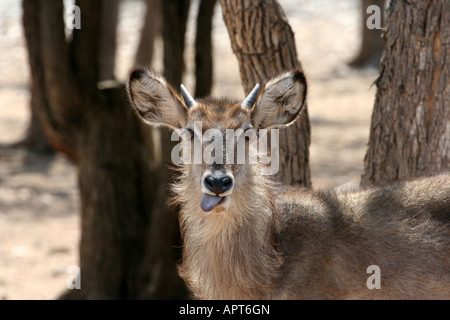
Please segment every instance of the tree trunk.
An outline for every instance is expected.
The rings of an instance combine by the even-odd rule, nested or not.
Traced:
[[[157,36],[161,34],[162,22],[162,17],[161,0],[146,0],[146,14],[144,23],[143,27],[141,31],[141,36],[135,59],[135,67],[147,67],[151,66],[153,58],[154,46],[154,42]]]
[[[72,111],[64,112],[55,109],[52,104],[60,105],[60,109],[71,106],[70,101],[73,95],[70,89],[73,85],[67,86],[71,78],[67,79],[70,72],[64,70],[58,73],[66,75],[62,81],[68,88],[66,95],[71,97],[65,101],[61,98],[65,95],[60,95],[54,90],[49,90],[47,83],[50,71],[43,67],[44,63],[55,70],[58,66],[50,65],[52,61],[46,54],[44,47],[47,45],[43,39],[43,32],[41,14],[42,9],[41,2],[29,0],[23,0],[23,23],[31,74],[31,85],[34,113],[40,124],[50,144],[56,149],[67,156],[71,161],[76,162],[76,156],[72,139],[73,130],[70,129],[69,118],[76,119]],[[61,62],[60,67],[69,62],[65,45],[60,48],[56,46],[55,52],[61,51]],[[64,37],[64,34],[58,33],[58,45]],[[57,4],[61,8],[56,8],[62,12],[62,4]],[[54,78],[58,86],[62,84]]]
[[[215,6],[217,2],[216,0],[201,0],[199,6],[197,20],[197,24],[195,46],[195,79],[196,77],[195,97],[205,97],[210,95],[212,89],[213,79],[213,60],[212,51],[213,51],[211,34],[212,28],[212,20]]]
[[[178,298],[188,298],[188,290],[182,280],[177,276],[176,263],[182,258],[181,245],[181,239],[176,210],[168,207],[167,202],[173,196],[170,191],[170,183],[175,179],[171,178],[173,173],[170,169],[171,161],[171,151],[175,143],[171,141],[171,133],[165,129],[160,129],[159,136],[160,151],[158,160],[160,164],[158,177],[160,185],[156,199],[156,205],[152,213],[152,227],[149,234],[150,243],[156,246],[164,247],[171,243],[171,250],[152,249],[145,259],[152,265],[154,276],[148,289],[152,291],[152,296],[166,299],[171,297]],[[161,3],[164,24],[162,28],[164,49],[164,73],[167,77],[167,81],[175,88],[179,88],[181,83],[184,70],[184,57],[185,37],[187,21],[190,4],[190,0],[166,0]]]
[[[294,34],[280,5],[276,0],[241,1],[225,0],[220,0],[224,18],[230,37],[233,51],[238,59],[243,87],[248,94],[256,83],[264,84],[279,73],[302,67],[297,57]],[[292,125],[286,129],[280,130],[280,168],[277,176],[278,180],[288,185],[299,184],[307,187],[311,186],[309,162],[310,126],[306,105],[299,119]]]
[[[164,73],[167,78],[167,81],[177,89],[181,83],[185,65],[183,56],[184,52],[186,27],[190,3],[190,0],[164,0],[162,8],[164,20],[163,28],[164,54]]]
[[[100,47],[99,58],[98,56],[100,67],[100,80],[106,80],[115,79],[115,63],[117,40],[117,32],[118,16],[120,4],[120,0],[111,0],[107,1],[103,1],[101,11],[102,14],[101,19]]]
[[[69,299],[92,299],[180,298],[186,296],[186,289],[175,270],[176,253],[173,249],[176,243],[177,234],[172,225],[157,220],[161,204],[161,195],[165,190],[166,184],[162,185],[161,166],[155,157],[150,130],[137,119],[129,105],[123,85],[116,85],[100,90],[97,85],[101,78],[101,64],[98,58],[101,50],[99,31],[102,24],[102,1],[82,0],[78,1],[82,14],[82,30],[74,30],[72,43],[65,42],[62,1],[47,1],[23,0],[24,26],[32,72],[33,86],[45,93],[46,103],[39,104],[38,115],[52,144],[67,154],[78,166],[78,178],[81,206],[81,233],[80,250],[81,290],[67,290],[62,297]],[[158,233],[150,233],[157,228]]]
[[[378,67],[384,45],[384,42],[382,38],[382,30],[377,28],[371,29],[367,27],[367,19],[369,19],[369,15],[367,12],[367,8],[372,5],[375,5],[380,8],[381,12],[380,19],[380,25],[382,28],[385,24],[385,0],[361,0],[361,20],[360,27],[362,39],[359,53],[352,61],[348,63],[351,67],[360,68],[368,65],[372,65]]]
[[[386,43],[380,66],[380,75],[376,82],[377,91],[371,126],[368,150],[364,162],[364,173],[362,177],[362,184],[377,184],[426,175],[450,169],[450,26],[450,2],[438,0],[397,1],[393,0],[388,10],[388,27],[385,35]]]
[[[127,101],[123,86],[105,90],[97,95],[90,104],[96,111],[91,114],[79,139],[78,149],[83,155],[79,157],[79,172],[78,177],[81,202],[81,227],[80,258],[82,289],[77,297],[92,299],[135,299],[140,297],[141,279],[149,279],[151,264],[145,274],[140,273],[140,264],[147,251],[152,249],[147,240],[150,224],[151,213],[155,200],[153,195],[159,186],[157,172],[148,165],[150,158],[151,142],[145,138],[138,122],[133,119],[134,115],[127,110]]]

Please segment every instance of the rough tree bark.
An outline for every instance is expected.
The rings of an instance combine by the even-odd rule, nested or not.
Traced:
[[[367,8],[372,5],[376,5],[381,9],[380,22],[381,27],[384,27],[385,23],[385,15],[384,11],[385,5],[385,0],[361,0],[360,12],[361,22],[360,21],[361,43],[359,53],[352,61],[348,63],[350,67],[359,68],[369,65],[372,65],[378,68],[384,45],[384,42],[382,38],[382,33],[381,29],[368,29],[366,22],[369,17],[367,13]]]
[[[222,7],[223,15],[230,37],[233,51],[239,62],[241,78],[244,88],[247,93],[253,88],[256,83],[264,84],[273,77],[284,71],[289,71],[295,68],[302,68],[297,56],[294,34],[280,5],[276,0],[241,1],[225,0],[220,0]],[[278,180],[286,184],[300,184],[307,187],[311,185],[309,162],[310,126],[306,105],[299,119],[287,129],[280,131],[280,169],[277,175]]]
[[[83,15],[82,30],[74,30],[72,43],[65,42],[62,1],[47,1],[23,0],[25,34],[28,48],[33,87],[45,93],[46,103],[40,103],[37,112],[49,141],[77,164],[81,214],[80,264],[81,272],[81,290],[66,291],[61,298],[74,299],[100,299],[179,298],[185,297],[185,286],[176,274],[174,265],[177,257],[169,236],[158,238],[150,232],[158,228],[160,235],[165,233],[176,234],[170,227],[156,220],[153,212],[160,209],[160,198],[165,186],[161,185],[160,166],[155,156],[150,130],[139,121],[130,108],[123,84],[100,89],[97,84],[101,77],[99,29],[102,24],[102,1],[82,0],[77,1]],[[163,263],[156,263],[152,258],[165,259]]]
[[[376,82],[377,91],[371,126],[368,150],[364,162],[364,173],[362,177],[362,184],[376,184],[425,175],[450,168],[450,7],[449,1],[433,0],[397,1],[392,0],[388,12],[388,25],[385,37],[386,43],[380,66],[380,75]]]

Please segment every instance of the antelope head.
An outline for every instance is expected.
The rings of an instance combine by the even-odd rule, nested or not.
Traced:
[[[132,106],[138,115],[145,123],[155,126],[165,126],[179,133],[182,138],[179,149],[183,149],[183,156],[190,156],[190,161],[182,162],[183,179],[187,180],[189,184],[190,199],[196,199],[199,207],[205,212],[218,212],[226,210],[231,204],[236,193],[244,191],[251,186],[253,176],[258,174],[257,165],[248,162],[255,152],[252,142],[261,139],[261,129],[270,129],[288,126],[296,120],[304,106],[307,88],[305,76],[301,71],[297,70],[283,74],[269,81],[261,90],[258,83],[243,101],[234,101],[227,98],[217,99],[209,98],[195,100],[182,84],[180,96],[160,75],[142,70],[135,70],[130,76],[127,89]],[[234,149],[244,145],[245,154],[241,155]]]

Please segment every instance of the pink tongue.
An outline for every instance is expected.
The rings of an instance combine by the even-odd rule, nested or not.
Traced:
[[[212,196],[208,194],[203,194],[200,204],[201,207],[203,211],[208,212],[212,210],[220,201],[222,198],[223,197],[213,196]]]

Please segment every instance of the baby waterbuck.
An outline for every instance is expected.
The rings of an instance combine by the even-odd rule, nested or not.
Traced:
[[[272,79],[259,91],[259,84],[242,103],[226,99],[193,99],[182,85],[180,97],[158,74],[136,69],[130,76],[128,90],[131,103],[139,117],[150,125],[165,126],[182,133],[183,155],[204,155],[214,141],[215,147],[213,161],[184,161],[180,166],[180,177],[173,187],[176,203],[180,205],[180,222],[183,239],[183,257],[179,272],[197,298],[206,299],[450,299],[450,174],[445,174],[399,183],[391,186],[354,191],[318,192],[299,187],[283,187],[272,181],[270,176],[261,173],[266,164],[248,161],[257,151],[252,139],[268,138],[262,129],[281,128],[293,123],[300,114],[306,98],[307,86],[304,74],[300,71],[289,72]],[[245,146],[245,161],[235,161],[240,157],[231,151],[240,144]],[[209,129],[215,129],[217,133],[205,140]]]

